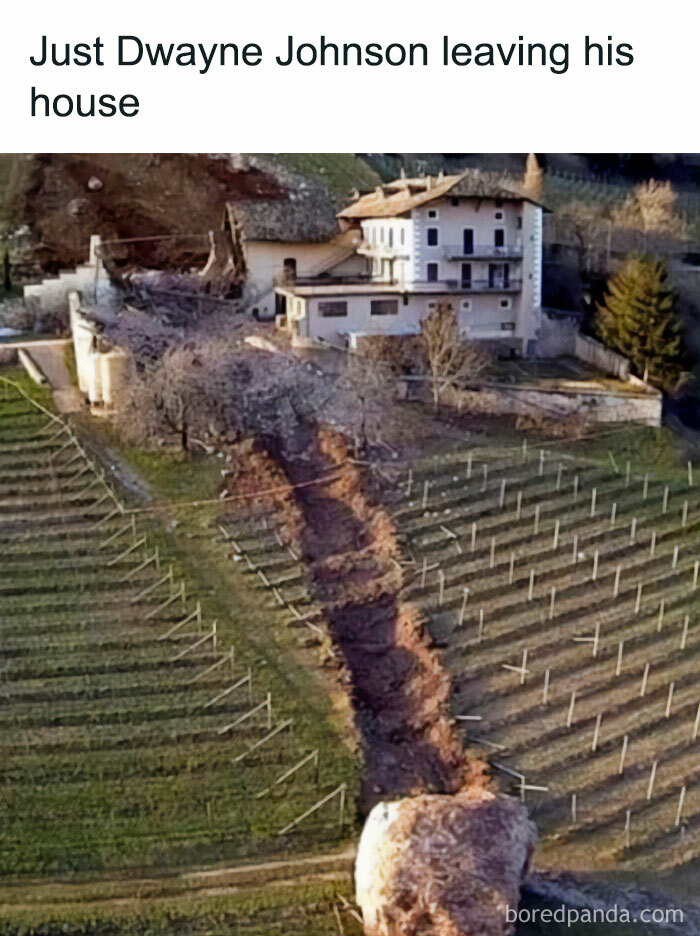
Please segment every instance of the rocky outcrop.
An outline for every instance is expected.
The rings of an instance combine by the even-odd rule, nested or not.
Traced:
[[[453,795],[422,795],[375,806],[368,817],[360,843],[356,865],[356,899],[363,912],[366,936],[503,936],[513,932],[513,925],[507,922],[506,908],[516,909],[537,833],[524,808],[517,800],[475,788]]]

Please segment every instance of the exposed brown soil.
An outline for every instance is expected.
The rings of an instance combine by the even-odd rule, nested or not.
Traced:
[[[30,227],[36,243],[30,254],[44,274],[85,262],[90,235],[100,233],[104,239],[142,237],[192,233],[203,234],[219,226],[224,203],[239,198],[281,198],[286,196],[285,188],[273,175],[255,167],[237,170],[226,159],[215,159],[203,154],[36,154],[24,158],[16,190],[10,194],[14,214]],[[136,253],[128,248],[111,248],[118,262],[136,261],[145,267],[179,270],[201,265],[209,254],[209,242],[206,237],[140,243]],[[102,187],[91,189],[88,184],[92,178],[98,179]]]
[[[363,809],[388,796],[426,792],[455,792],[468,785],[488,786],[489,780],[485,763],[468,759],[448,711],[453,686],[417,609],[399,598],[404,576],[395,528],[385,510],[371,502],[365,469],[349,460],[344,438],[334,430],[313,427],[304,458],[294,457],[269,443],[268,452],[249,450],[234,491],[279,489],[268,497],[288,518],[285,534],[305,558],[316,598],[322,603],[340,674],[352,696],[357,727],[365,748],[366,766],[363,791]],[[331,479],[323,484],[308,483],[325,475]],[[284,477],[294,487],[280,490]]]

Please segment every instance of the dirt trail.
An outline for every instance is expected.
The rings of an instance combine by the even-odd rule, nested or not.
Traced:
[[[466,785],[489,783],[483,762],[468,760],[448,711],[453,686],[417,609],[399,598],[404,575],[400,562],[400,549],[393,524],[385,510],[373,504],[366,493],[369,487],[363,468],[349,460],[345,442],[336,431],[313,428],[303,458],[293,457],[280,449],[272,453],[292,484],[299,484],[329,473],[334,477],[329,483],[296,488],[293,503],[280,504],[290,518],[287,528],[305,557],[316,598],[325,606],[328,627],[342,671],[351,691],[358,730],[364,743],[367,766],[363,790],[363,809],[368,809],[378,800],[388,796],[429,791],[454,792]]]

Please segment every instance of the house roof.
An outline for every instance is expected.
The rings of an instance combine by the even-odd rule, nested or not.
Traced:
[[[501,176],[482,172],[478,170],[468,170],[460,174],[417,178],[401,178],[377,187],[373,192],[363,195],[339,212],[338,217],[346,219],[357,219],[375,217],[393,217],[407,213],[425,204],[447,196],[451,197],[475,199],[496,199],[506,201],[526,201],[542,206],[511,182],[505,182]]]
[[[330,240],[340,230],[332,201],[327,194],[317,190],[290,192],[285,198],[265,199],[245,199],[227,203],[226,210],[229,220],[242,228],[246,240],[293,242],[322,242]]]

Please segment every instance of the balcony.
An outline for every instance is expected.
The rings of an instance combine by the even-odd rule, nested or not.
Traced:
[[[498,294],[519,292],[522,287],[522,279],[510,277],[505,282],[502,276],[488,279],[472,279],[468,281],[459,279],[421,280],[408,281],[363,275],[332,276],[334,275],[323,275],[312,277],[292,277],[283,275],[274,277],[275,286],[291,291],[302,290],[350,287],[367,288],[379,291],[392,291],[398,293],[426,293],[444,292],[467,293],[491,293]]]
[[[449,260],[460,260],[465,261],[482,259],[487,260],[517,260],[523,258],[523,248],[522,244],[500,246],[488,245],[474,246],[471,252],[465,252],[464,245],[445,245],[443,249],[443,256]]]
[[[465,293],[511,293],[520,292],[522,285],[522,279],[509,278],[507,282],[500,278],[496,279],[472,279],[468,281],[462,281],[458,279],[450,279],[433,281],[423,280],[405,284],[402,288],[408,291],[422,292],[429,291],[439,291]]]

